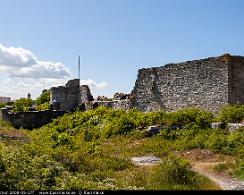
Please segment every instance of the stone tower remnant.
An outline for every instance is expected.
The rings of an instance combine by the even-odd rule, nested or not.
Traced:
[[[79,79],[74,79],[68,81],[65,86],[53,87],[50,90],[50,104],[53,108],[56,107],[55,105],[59,104],[59,110],[68,111],[72,110],[78,107],[80,103],[80,92]]]

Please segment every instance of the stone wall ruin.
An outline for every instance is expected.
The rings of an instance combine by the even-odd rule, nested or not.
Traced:
[[[216,113],[222,105],[229,104],[244,104],[244,57],[226,54],[222,56],[184,62],[173,64],[168,64],[160,67],[144,68],[139,70],[135,86],[132,92],[132,105],[142,111],[162,110],[169,111],[174,111],[178,109],[189,107],[199,107]]]
[[[50,90],[50,104],[51,106],[54,102],[55,103],[59,102],[60,107],[59,110],[65,111],[69,111],[79,106],[81,100],[79,88],[80,88],[79,82],[80,83],[79,79],[74,79],[68,81],[65,86],[53,87]]]

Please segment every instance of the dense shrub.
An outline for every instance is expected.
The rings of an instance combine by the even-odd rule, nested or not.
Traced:
[[[221,121],[227,123],[236,123],[241,122],[244,118],[244,105],[226,105],[221,108],[215,120],[217,121]]]
[[[5,103],[1,102],[0,103],[0,108],[4,108],[5,107]]]
[[[223,149],[227,144],[226,136],[220,136],[215,134],[211,134],[208,138],[206,145],[206,149],[207,148],[216,152],[220,152],[224,150]]]
[[[28,111],[30,107],[31,107],[33,102],[31,98],[29,97],[25,98],[21,98],[17,100],[14,102],[12,111],[14,112],[27,111]]]
[[[164,162],[159,165],[155,173],[154,178],[156,180],[161,181],[159,180],[163,181],[164,185],[168,184],[169,185],[193,185],[195,180],[195,173],[192,171],[191,171],[189,163],[182,159],[174,156],[170,154],[164,161]]]
[[[188,125],[196,125],[200,127],[201,128],[205,128],[210,127],[210,123],[212,122],[213,116],[211,112],[208,112],[198,108],[186,108],[188,109],[184,109],[174,112],[168,113],[165,120],[166,125],[171,126],[175,126],[182,127]]]
[[[38,96],[36,100],[37,106],[37,110],[44,110],[49,109],[50,93],[50,92],[46,90],[45,89],[39,97]]]
[[[234,174],[241,179],[244,180],[244,160],[243,160],[239,163],[239,167],[235,170]]]
[[[68,145],[70,147],[72,147],[72,142],[73,144],[72,138],[68,133],[64,132],[65,133],[53,133],[50,137],[50,139],[54,141],[54,146],[57,147],[55,146]]]

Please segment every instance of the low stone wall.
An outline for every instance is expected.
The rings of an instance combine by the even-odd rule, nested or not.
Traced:
[[[98,105],[100,105],[116,109],[123,109],[127,110],[131,108],[132,108],[130,100],[114,100],[112,101],[102,101],[98,102]]]
[[[25,112],[21,112],[13,113],[6,109],[1,109],[0,112],[0,120],[2,120],[8,122],[17,128],[21,128],[31,129],[40,127],[47,123],[51,122],[51,120],[60,116],[66,113],[67,112],[61,111],[55,111],[51,110],[37,111]]]

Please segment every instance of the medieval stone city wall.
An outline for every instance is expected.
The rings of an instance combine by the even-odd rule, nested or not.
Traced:
[[[213,112],[217,112],[221,106],[230,103],[244,103],[244,66],[243,57],[233,57],[227,54],[219,57],[210,58],[185,62],[176,64],[168,64],[161,67],[142,69],[139,70],[135,86],[132,92],[133,102],[133,106],[143,111],[159,110],[174,111],[178,109],[189,107],[199,107]],[[240,59],[238,64],[234,59]]]

